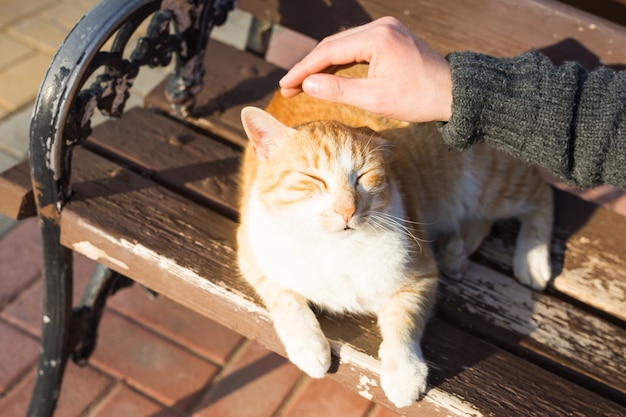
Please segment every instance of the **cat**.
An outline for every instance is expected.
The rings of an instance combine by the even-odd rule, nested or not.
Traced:
[[[379,350],[381,385],[388,399],[398,407],[409,406],[426,392],[428,368],[422,354],[420,341],[435,300],[439,272],[460,280],[467,266],[468,258],[489,232],[494,219],[519,217],[521,225],[513,260],[514,276],[525,285],[542,290],[551,276],[549,250],[552,226],[552,192],[535,169],[480,143],[463,152],[447,150],[434,124],[412,124],[379,117],[353,107],[317,100],[303,94],[287,100],[276,93],[266,111],[248,106],[241,111],[242,124],[249,139],[243,161],[238,237],[238,260],[241,273],[261,297],[274,321],[274,326],[290,360],[311,377],[322,378],[331,367],[330,345],[308,303],[333,313],[370,314],[376,316],[382,339]],[[342,76],[362,76],[367,71],[363,64],[337,71]],[[437,256],[432,242],[437,241]]]

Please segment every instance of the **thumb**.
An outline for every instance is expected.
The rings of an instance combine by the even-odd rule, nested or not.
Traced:
[[[352,104],[359,103],[359,98],[363,96],[363,91],[359,88],[359,84],[355,83],[356,79],[341,77],[329,74],[318,74],[311,75],[304,80],[302,84],[302,90],[311,96],[321,99],[347,104]]]

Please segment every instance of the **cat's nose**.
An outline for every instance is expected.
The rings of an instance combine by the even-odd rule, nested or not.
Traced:
[[[344,206],[334,207],[334,211],[342,217],[346,224],[348,223],[353,216],[356,211],[356,207],[353,205],[348,205]]]

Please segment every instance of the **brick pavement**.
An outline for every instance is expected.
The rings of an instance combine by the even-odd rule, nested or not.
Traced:
[[[265,416],[305,417],[338,415],[347,416],[392,417],[396,415],[371,403],[328,379],[312,381],[284,359],[233,332],[162,297],[153,300],[138,286],[119,292],[111,299],[104,315],[98,348],[86,367],[68,366],[56,417],[76,417]],[[27,157],[29,121],[38,87],[52,56],[72,26],[97,1],[93,0],[0,0],[0,172]],[[39,346],[41,307],[41,270],[39,234],[35,219],[17,223],[0,215],[0,415],[10,417],[24,416],[33,386]],[[313,40],[294,35],[284,28],[276,27],[266,59],[286,68],[314,44]],[[236,13],[230,21],[231,25],[219,29],[215,36],[236,46],[244,47],[251,18],[243,13]],[[626,197],[622,191],[605,187],[585,193],[586,198],[626,215]],[[164,76],[164,70],[143,70],[133,89],[132,104],[140,104],[144,95]],[[76,286],[75,298],[79,297],[95,264],[87,259],[78,255],[75,260]]]

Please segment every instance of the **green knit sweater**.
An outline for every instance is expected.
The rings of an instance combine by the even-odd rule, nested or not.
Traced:
[[[451,67],[453,87],[452,115],[449,122],[439,124],[439,128],[449,147],[462,149],[481,141],[509,152],[525,161],[545,167],[565,181],[584,188],[605,184],[626,188],[626,71],[616,72],[606,68],[588,71],[575,63],[569,63],[556,67],[542,54],[532,51],[513,58],[496,58],[472,52],[451,53],[447,57]]]

